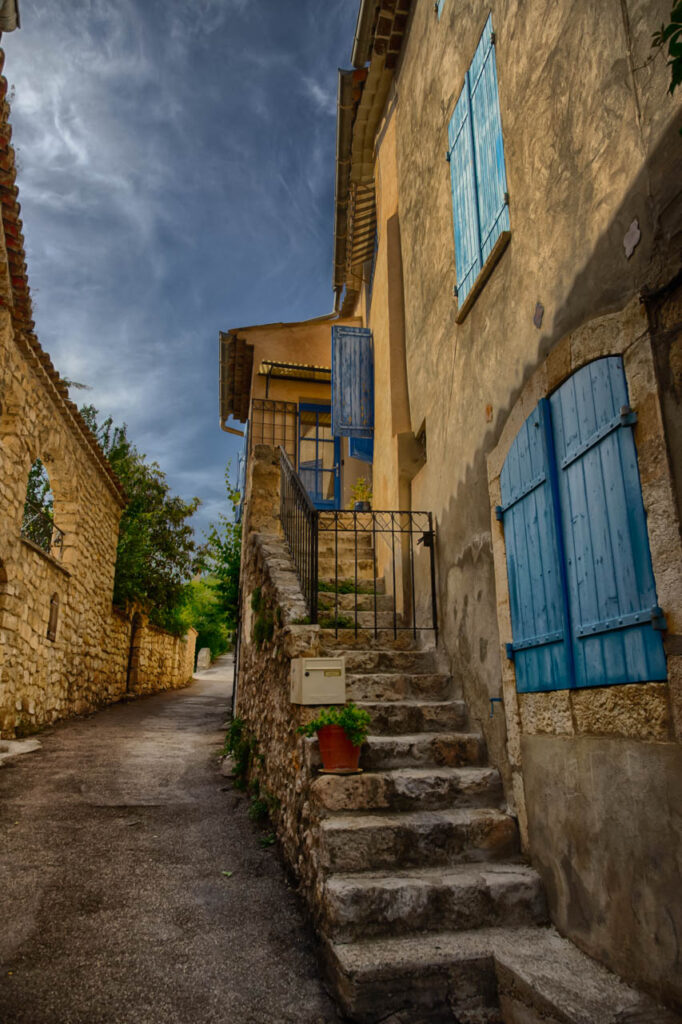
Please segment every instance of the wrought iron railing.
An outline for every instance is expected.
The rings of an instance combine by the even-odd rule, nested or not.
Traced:
[[[325,590],[320,604],[318,622],[335,629],[352,628],[357,635],[359,629],[373,631],[375,638],[381,632],[411,632],[415,637],[422,631],[432,631],[437,639],[434,531],[431,512],[379,511],[319,511],[318,516],[318,543],[320,570],[320,587]]]
[[[50,513],[43,507],[27,499],[25,503],[21,532],[22,537],[35,544],[54,558],[61,559],[63,551],[64,533],[56,526]]]
[[[285,537],[295,565],[311,623],[317,622],[318,599],[318,511],[314,506],[302,482],[284,449],[280,448],[281,483],[280,492],[280,517]]]
[[[253,398],[251,405],[248,441],[246,449],[247,455],[259,443],[283,448],[292,462],[296,463],[298,409],[296,403],[278,400]]]

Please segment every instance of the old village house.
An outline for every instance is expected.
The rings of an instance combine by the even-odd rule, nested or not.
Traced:
[[[679,93],[670,98],[664,55],[651,56],[651,33],[669,14],[669,3],[431,2],[362,0],[352,49],[353,69],[339,74],[334,261],[335,314],[328,321],[231,331],[224,340],[222,415],[249,422],[242,578],[242,624],[236,708],[264,756],[253,770],[279,803],[274,816],[287,859],[300,878],[323,943],[327,968],[345,1011],[355,1020],[560,1021],[667,1020],[638,990],[671,1007],[682,1008],[680,843],[682,779],[682,429],[682,117]],[[313,712],[288,701],[291,657],[344,653],[348,695],[370,710],[373,722],[360,776],[317,776],[316,745],[294,731]],[[346,512],[350,482],[368,467],[372,459],[372,512]],[[312,452],[307,409],[313,379],[318,410]],[[267,433],[265,415],[288,425]]]

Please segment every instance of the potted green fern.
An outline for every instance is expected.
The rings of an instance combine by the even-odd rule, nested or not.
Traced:
[[[369,713],[352,703],[334,706],[322,709],[315,719],[298,728],[299,733],[309,737],[317,733],[320,753],[324,772],[346,774],[358,771],[360,750],[367,736],[371,719]]]

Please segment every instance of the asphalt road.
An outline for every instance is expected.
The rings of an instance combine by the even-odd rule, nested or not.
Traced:
[[[201,673],[190,688],[111,707],[87,718],[60,725],[41,737],[42,749],[8,761],[0,771],[0,1023],[5,1024],[288,1024],[332,1024],[338,1017],[319,980],[314,938],[304,924],[298,899],[287,885],[275,848],[259,845],[264,833],[247,818],[247,802],[220,773],[216,754],[223,742],[231,676],[224,665]]]

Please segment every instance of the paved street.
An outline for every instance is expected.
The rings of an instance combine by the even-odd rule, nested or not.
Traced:
[[[222,744],[231,683],[230,661],[198,674],[196,682],[187,689],[111,707],[88,718],[62,724],[40,737],[43,749],[9,760],[0,770],[0,963],[0,1024],[302,1024],[337,1021],[335,1010],[319,981],[312,934],[304,926],[297,898],[288,887],[275,849],[259,845],[260,830],[247,818],[247,803],[220,774],[215,754]]]

